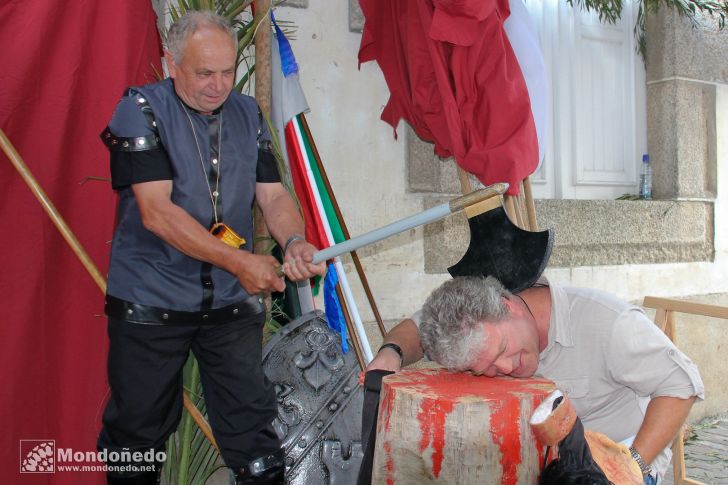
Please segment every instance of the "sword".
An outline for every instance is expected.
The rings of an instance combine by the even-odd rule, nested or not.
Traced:
[[[356,250],[360,248],[398,234],[413,228],[437,221],[474,205],[496,196],[501,197],[509,187],[507,183],[498,183],[456,198],[424,211],[394,222],[387,225],[326,248],[315,253],[312,262],[316,264]]]

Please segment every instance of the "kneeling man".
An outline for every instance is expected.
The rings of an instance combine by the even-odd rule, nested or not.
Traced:
[[[694,401],[704,398],[704,386],[697,368],[639,308],[597,290],[557,286],[543,279],[535,285],[517,294],[510,293],[495,278],[457,277],[444,283],[430,295],[421,311],[391,330],[379,352],[367,369],[399,370],[402,366],[419,360],[424,354],[450,369],[489,376],[544,377],[554,381],[570,398],[585,427],[605,434],[615,441],[628,443],[633,457],[639,464],[647,484],[653,484],[665,474],[671,459],[670,445],[687,417]]]

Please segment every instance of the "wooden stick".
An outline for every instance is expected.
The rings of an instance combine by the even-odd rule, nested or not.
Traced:
[[[517,220],[518,218],[520,228],[526,230],[528,229],[523,197],[523,192],[520,190],[518,195],[514,197],[514,201],[517,213]]]
[[[684,479],[686,478],[686,473],[684,460],[673,460],[674,482],[675,485],[682,484]],[[682,427],[675,438],[674,438],[672,446],[672,451],[675,456],[683,456],[684,454],[683,432]]]
[[[673,442],[672,446],[673,458],[672,462],[673,466],[674,481],[674,485],[706,485],[701,482],[686,477],[686,469],[684,459],[684,430],[682,426],[679,431]]]
[[[658,308],[655,315],[654,322],[658,327],[661,331],[665,332],[668,320],[668,311],[662,308]]]
[[[271,95],[272,91],[271,46],[270,0],[255,0],[253,4],[255,13],[254,18],[254,25],[257,25],[254,39],[255,51],[255,98],[263,114],[268,118],[270,117]],[[254,240],[253,245],[255,254],[264,254],[267,250],[271,237],[261,210],[256,201],[253,212]],[[266,305],[270,308],[270,296],[266,300]]]
[[[269,116],[270,112],[272,87],[271,32],[271,23],[270,18],[271,0],[255,0],[253,3],[255,11],[254,24],[257,24],[254,41],[255,49],[255,97],[263,113]]]
[[[326,189],[330,195],[332,204],[337,218],[339,220],[344,237],[347,239],[351,238],[336,199],[335,195],[328,178],[304,114],[300,114],[300,118],[302,127],[311,144],[312,151],[314,155],[314,160],[319,171]],[[377,323],[381,334],[384,338],[387,332],[372,293],[366,276],[356,251],[350,253],[356,269],[356,270]]]
[[[669,310],[684,313],[693,314],[716,318],[728,319],[728,307],[698,303],[674,299],[648,296],[644,298],[643,306],[648,308]]]
[[[462,193],[467,194],[472,192],[472,187],[468,173],[461,167],[456,163],[457,167],[457,171]]]
[[[510,219],[514,224],[517,223],[515,211],[516,212],[514,205],[512,196],[504,195],[504,204],[506,212]]]
[[[667,311],[667,319],[666,326],[664,332],[673,343],[676,343],[675,339],[676,337],[676,319],[674,311]]]
[[[189,397],[187,392],[183,391],[183,403],[185,408],[207,439],[219,452],[219,448],[214,437],[210,426],[203,415]]]
[[[90,257],[46,194],[1,128],[0,130],[0,144],[3,150],[28,186],[54,224],[99,288],[104,295],[106,291],[106,281]],[[206,426],[209,430],[209,425],[199,411],[185,394],[185,407],[203,432]],[[210,443],[216,446],[213,438]],[[195,417],[195,412],[199,417],[200,421]]]
[[[510,217],[512,222],[520,228],[522,228],[522,222],[521,218],[520,213],[517,207],[515,197],[510,195],[505,195],[505,204]]]
[[[4,132],[0,128],[0,145],[10,161],[19,173],[33,194],[40,203],[42,207],[92,278],[102,292],[106,293],[106,283],[105,279],[52,202],[46,194]]]
[[[676,321],[675,312],[687,313],[719,318],[728,318],[728,308],[711,305],[700,304],[671,299],[651,297],[645,297],[643,303],[644,307],[656,309],[654,322],[674,343],[676,338]],[[683,439],[684,431],[682,426],[672,444],[674,480],[674,485],[705,485],[700,482],[687,478],[684,457],[684,444]]]
[[[523,183],[522,180],[519,184],[519,193],[516,197],[517,206],[521,215],[521,218],[524,225],[521,229],[530,230],[530,224],[527,215]]]
[[[532,188],[530,179],[530,175],[524,179],[523,184],[523,189],[525,197],[526,207],[529,224],[529,229],[535,232],[539,230],[536,215],[535,207],[535,203],[533,197]]]
[[[348,332],[351,338],[352,344],[354,348],[355,354],[361,370],[364,370],[366,366],[361,348],[361,344],[353,324],[340,284],[338,282],[335,289],[342,308],[342,312],[345,320]]]

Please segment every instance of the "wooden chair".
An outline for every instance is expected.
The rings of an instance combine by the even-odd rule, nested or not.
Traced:
[[[657,310],[653,321],[676,345],[676,313],[682,313],[724,319],[728,319],[728,307],[717,306],[672,299],[646,296],[643,302],[643,307]],[[683,430],[682,427],[672,444],[673,458],[674,485],[704,485],[703,483],[686,477],[684,454]]]

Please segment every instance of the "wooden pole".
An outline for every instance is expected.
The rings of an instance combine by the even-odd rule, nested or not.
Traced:
[[[185,408],[201,431],[208,440],[219,452],[219,448],[215,440],[210,426],[203,415],[189,397],[187,392],[183,391],[183,403]]]
[[[83,265],[99,288],[104,294],[106,291],[106,281],[94,263],[63,218],[50,199],[46,194],[4,132],[0,128],[0,144],[6,155],[23,179],[44,210]]]
[[[513,196],[514,206],[516,211],[516,215],[518,226],[522,229],[526,230],[527,228],[525,218],[525,214],[523,208],[523,195],[521,191],[517,196]]]
[[[535,205],[533,197],[531,182],[530,176],[525,178],[523,183],[523,187],[525,198],[528,221],[529,221],[529,230],[534,231],[538,231],[538,223],[536,217]]]
[[[306,135],[311,143],[311,147],[314,155],[314,160],[322,178],[324,184],[331,198],[332,203],[336,216],[340,223],[343,234],[347,240],[351,238],[344,219],[337,202],[335,195],[331,186],[305,117],[302,113],[300,116],[302,126]],[[370,305],[378,325],[381,335],[385,336],[387,332],[384,326],[382,318],[379,312],[362,266],[356,251],[352,251],[350,254]]]
[[[663,309],[669,311],[674,311],[682,313],[687,313],[723,319],[728,319],[728,307],[705,304],[675,299],[646,296],[643,303],[644,307],[655,309]]]
[[[521,219],[523,224],[522,229],[526,230],[530,230],[530,223],[528,219],[525,198],[522,183],[521,185],[520,192],[516,200],[519,211],[521,215]]]
[[[516,211],[514,204],[513,197],[508,195],[504,196],[504,205],[506,212],[510,219],[514,224],[517,224],[517,220]]]
[[[5,134],[0,128],[0,144],[3,150],[28,186],[43,208],[99,288],[104,295],[106,291],[106,281],[90,257],[44,191]],[[184,395],[184,406],[208,439],[217,448],[216,443],[210,432],[204,430],[210,430],[210,426],[196,407],[188,397],[185,390]]]
[[[271,0],[256,0],[253,2],[255,13],[253,22],[257,25],[254,39],[255,51],[255,97],[263,113],[269,117],[270,113],[272,91],[271,28],[270,14],[271,4]]]
[[[456,163],[457,167],[457,171],[460,184],[463,195],[472,192],[472,186],[469,177],[468,173],[461,167]]]
[[[255,49],[255,98],[263,114],[269,119],[270,113],[272,86],[271,55],[271,31],[270,12],[271,4],[270,0],[255,0],[253,4],[255,13],[254,18],[254,24],[257,25],[254,39]],[[262,213],[256,202],[254,212],[254,254],[264,254],[268,247],[267,243],[271,238]],[[270,306],[270,297],[266,303]]]

